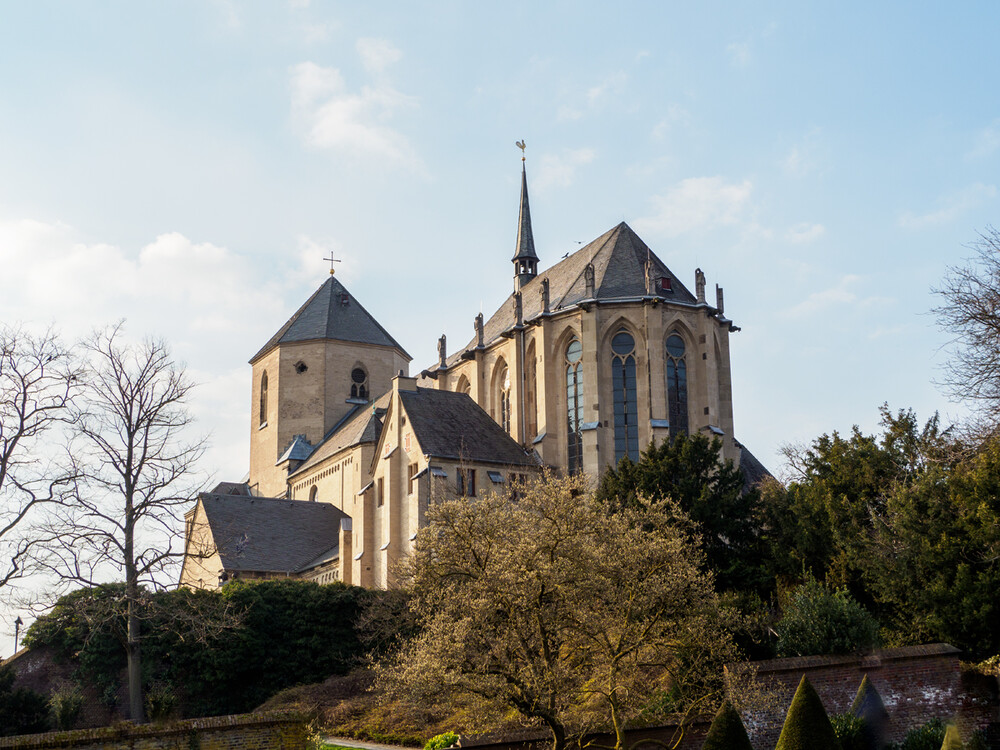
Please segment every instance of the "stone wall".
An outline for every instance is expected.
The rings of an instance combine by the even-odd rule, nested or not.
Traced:
[[[889,717],[889,740],[901,740],[908,729],[921,725],[934,718],[957,721],[964,731],[984,727],[996,718],[996,680],[978,680],[969,675],[963,676],[959,661],[960,650],[946,644],[929,645],[880,650],[864,656],[818,656],[777,659],[752,663],[760,680],[771,685],[778,693],[777,709],[771,714],[743,717],[754,746],[762,750],[773,748],[778,738],[787,708],[803,675],[807,676],[819,695],[829,716],[848,712],[863,678],[867,674],[885,704]]]
[[[128,721],[102,728],[48,733],[0,738],[0,750],[304,750],[308,737],[308,724],[301,716],[282,714],[251,714],[178,721],[162,724],[135,725]]]

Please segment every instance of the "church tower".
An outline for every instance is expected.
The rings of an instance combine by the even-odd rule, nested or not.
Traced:
[[[390,389],[392,378],[401,371],[407,373],[411,357],[331,273],[328,279],[251,359],[252,372],[250,464],[249,484],[255,495],[280,498],[287,492],[287,477],[325,436],[330,433],[353,408]]]
[[[535,251],[531,222],[524,159],[522,154],[522,176],[520,205],[515,253],[512,259],[514,266],[515,291],[520,291],[522,287],[536,277],[537,273],[538,258]],[[523,151],[523,140],[517,144]]]

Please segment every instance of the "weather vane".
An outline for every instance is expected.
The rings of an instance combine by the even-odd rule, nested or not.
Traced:
[[[515,144],[522,152],[522,161],[525,161],[524,151],[526,146],[523,138],[522,140],[514,142]]]
[[[329,261],[331,263],[330,272],[331,275],[334,275],[335,271],[333,264],[336,262],[341,262],[341,260],[333,258],[331,252],[331,257],[322,259],[325,261]]]

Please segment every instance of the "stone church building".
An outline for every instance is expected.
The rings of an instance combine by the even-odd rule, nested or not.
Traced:
[[[721,287],[708,302],[704,274],[696,269],[693,294],[624,222],[541,272],[533,238],[524,166],[514,258],[513,293],[488,320],[476,315],[472,340],[450,354],[442,335],[437,364],[410,376],[410,356],[332,274],[252,358],[250,470],[245,483],[224,483],[199,498],[187,517],[182,585],[216,587],[233,578],[293,577],[383,587],[392,585],[393,566],[410,550],[429,503],[443,498],[511,490],[546,467],[562,472],[583,471],[594,477],[626,455],[635,460],[649,442],[701,431],[721,438],[723,456],[741,467],[748,482],[759,480],[767,470],[734,438],[729,335],[739,330],[725,314]]]

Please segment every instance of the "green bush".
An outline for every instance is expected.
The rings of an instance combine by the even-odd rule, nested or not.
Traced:
[[[45,696],[28,689],[13,689],[15,676],[10,667],[2,667],[0,671],[0,736],[10,736],[35,733],[47,731],[49,727],[48,702]]]
[[[52,692],[49,697],[48,704],[53,726],[59,730],[69,730],[73,728],[81,712],[83,700],[81,692],[77,685],[67,684]]]
[[[856,653],[867,650],[877,645],[879,624],[845,589],[834,590],[811,578],[794,591],[776,628],[778,634],[777,651],[779,656],[797,656]]]
[[[436,735],[428,740],[424,746],[424,750],[444,750],[456,744],[459,740],[459,736],[451,731]]]
[[[865,733],[865,721],[851,713],[836,715],[830,719],[831,723],[842,750],[867,750],[867,745]]]
[[[945,734],[946,729],[943,721],[939,719],[932,719],[920,727],[913,728],[908,731],[901,742],[890,745],[886,750],[940,750]]]
[[[701,750],[753,750],[752,746],[741,719],[738,713],[729,701],[725,701],[713,720]]]
[[[803,676],[790,705],[775,750],[840,750],[840,746],[827,714],[818,695],[807,678]]]

